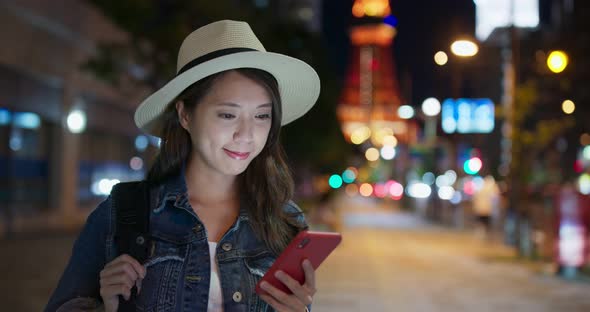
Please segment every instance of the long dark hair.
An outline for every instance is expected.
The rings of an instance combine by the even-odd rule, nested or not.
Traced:
[[[238,176],[240,198],[247,206],[252,227],[258,238],[265,242],[266,246],[276,254],[280,253],[297,233],[305,227],[298,220],[298,215],[287,212],[283,209],[293,195],[293,180],[285,159],[285,154],[279,141],[282,113],[282,108],[280,96],[276,79],[268,73],[257,69],[243,68],[233,70],[254,81],[266,89],[272,99],[272,123],[266,143],[260,154],[254,158],[245,171]],[[175,101],[182,100],[187,111],[193,111],[197,105],[220,77],[229,71],[225,71],[207,77],[195,83],[185,90],[173,103],[168,106],[163,115],[160,137],[162,139],[160,150],[153,165],[148,173],[147,179],[153,183],[159,183],[171,176],[179,174],[183,163],[187,162],[192,152],[192,145],[190,135],[180,124],[175,106]]]

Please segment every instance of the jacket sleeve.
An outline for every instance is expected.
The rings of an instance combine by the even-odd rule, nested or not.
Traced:
[[[49,312],[62,311],[65,306],[70,305],[74,301],[83,298],[100,302],[100,294],[99,275],[106,263],[106,242],[110,224],[111,214],[110,196],[98,206],[88,217],[82,230],[74,244],[71,256],[67,265],[44,311]]]

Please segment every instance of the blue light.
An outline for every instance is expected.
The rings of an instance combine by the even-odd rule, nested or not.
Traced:
[[[39,128],[40,124],[40,119],[38,115],[34,113],[26,112],[20,112],[14,114],[14,119],[13,121],[15,126],[20,128],[29,129],[35,129]]]
[[[393,27],[397,27],[398,23],[398,19],[393,15],[390,15],[384,18],[384,23],[389,25]]]
[[[153,136],[148,136],[149,138],[150,145],[151,144],[159,148],[160,148],[161,143],[161,139],[158,137]]]
[[[137,150],[141,152],[145,150],[149,144],[148,139],[146,136],[140,135],[136,137],[135,142],[135,146]]]
[[[442,107],[442,129],[447,133],[489,133],[493,131],[494,127],[494,103],[489,99],[484,98],[480,99],[468,99],[463,98],[459,99],[448,99],[443,102]]]
[[[6,125],[10,124],[11,120],[11,114],[9,110],[2,108],[0,108],[0,125]]]
[[[348,169],[344,171],[342,175],[342,180],[346,183],[353,183],[356,178],[355,174],[352,170]]]

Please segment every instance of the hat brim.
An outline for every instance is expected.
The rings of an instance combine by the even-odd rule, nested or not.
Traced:
[[[282,117],[281,124],[285,125],[302,116],[313,107],[319,96],[320,88],[320,80],[314,69],[306,63],[298,59],[277,53],[256,51],[248,51],[222,56],[200,64],[184,72],[173,79],[160,89],[143,101],[137,109],[134,116],[135,122],[138,127],[147,133],[156,136],[160,135],[161,122],[160,117],[170,103],[181,93],[192,84],[210,75],[228,70],[242,68],[256,68],[267,72],[274,76],[278,83],[282,106]]]

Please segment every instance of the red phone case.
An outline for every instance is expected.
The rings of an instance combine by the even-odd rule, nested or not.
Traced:
[[[286,273],[296,280],[302,285],[305,281],[305,275],[302,267],[302,263],[305,259],[309,259],[314,269],[317,269],[320,265],[339,244],[341,241],[341,234],[337,233],[327,232],[301,231],[289,244],[276,260],[256,286],[256,291],[259,295],[267,292],[260,288],[260,282],[265,281],[277,288],[288,294],[293,293],[285,285],[274,276],[276,271],[280,270]]]

